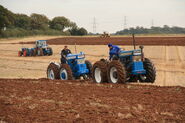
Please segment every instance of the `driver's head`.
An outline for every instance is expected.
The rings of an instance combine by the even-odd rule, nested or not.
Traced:
[[[68,49],[68,48],[65,44],[64,49]]]
[[[109,49],[111,49],[113,45],[110,43],[108,45]]]

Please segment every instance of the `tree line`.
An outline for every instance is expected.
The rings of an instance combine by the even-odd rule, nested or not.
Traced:
[[[70,21],[69,19],[63,16],[54,17],[51,21],[46,15],[34,13],[29,16],[25,14],[18,14],[14,13],[0,5],[0,37],[18,37],[36,35],[81,35],[79,36],[86,35],[88,33],[86,29],[82,27],[78,27],[75,22]]]
[[[135,28],[123,29],[125,30],[118,31],[114,34],[118,35],[125,35],[134,33],[135,34],[185,34],[185,28],[175,26],[171,27],[167,26],[169,25],[165,25],[162,27],[155,27],[153,26],[150,28],[139,27],[139,26]]]

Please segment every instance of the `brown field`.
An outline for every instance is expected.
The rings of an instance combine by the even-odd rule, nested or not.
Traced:
[[[132,45],[132,37],[112,37],[108,38],[92,37],[63,37],[61,38],[51,39],[47,42],[50,44],[59,45],[63,44],[74,45],[74,44],[81,45],[105,45],[109,43],[112,43],[116,45]],[[181,36],[183,37],[135,37],[136,43],[138,45],[161,45],[184,46],[185,44],[185,36]]]
[[[96,122],[101,123],[124,122],[128,123],[133,122],[185,122],[185,88],[181,87],[162,87],[154,86],[134,85],[126,84],[128,85],[118,84],[94,84],[90,82],[78,81],[67,81],[63,82],[59,81],[52,81],[44,79],[25,79],[27,80],[21,79],[11,79],[0,79],[0,122],[6,123],[26,123],[24,122],[39,123],[47,122],[58,123],[78,122],[82,123],[87,122],[93,123]]]
[[[150,58],[155,64],[157,71],[157,77],[156,81],[153,85],[158,85],[154,86],[141,84],[142,85],[134,84],[123,85],[101,84],[103,85],[93,84],[90,80],[89,82],[79,81],[64,82],[58,81],[51,81],[38,78],[46,78],[46,70],[50,61],[59,61],[60,57],[60,51],[66,43],[72,51],[75,52],[74,44],[76,43],[78,52],[82,51],[86,53],[86,59],[90,60],[93,63],[101,58],[108,58],[108,49],[106,45],[109,42],[113,42],[113,44],[119,44],[118,41],[112,41],[98,38],[97,42],[93,42],[95,37],[85,37],[81,38],[75,37],[61,37],[57,39],[51,39],[54,37],[40,37],[26,39],[18,39],[9,41],[5,40],[0,40],[0,78],[5,78],[0,80],[0,121],[13,122],[43,122],[47,121],[54,122],[67,122],[67,120],[78,122],[87,122],[93,119],[98,122],[105,121],[105,123],[107,118],[111,121],[129,121],[142,122],[157,121],[166,122],[170,121],[175,122],[181,122],[185,121],[185,97],[184,99],[185,91],[185,37],[166,37],[163,41],[164,36],[159,38],[161,41],[156,41],[158,38],[153,38],[149,37],[141,38],[144,43],[142,43],[137,39],[138,44],[145,44],[144,52],[146,57]],[[33,47],[33,44],[27,44],[27,42],[32,42],[38,39],[49,39],[49,42],[54,51],[54,56],[32,57],[17,57],[17,51],[23,47]],[[128,51],[134,48],[125,43],[121,43],[121,47]],[[184,86],[184,87],[157,87],[159,86]],[[18,42],[26,42],[22,44]],[[112,37],[116,40],[118,38]]]

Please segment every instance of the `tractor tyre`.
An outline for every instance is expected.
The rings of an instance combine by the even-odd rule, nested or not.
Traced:
[[[69,65],[67,64],[62,64],[60,68],[59,75],[61,80],[72,80],[73,78],[73,74],[71,69]]]
[[[22,54],[22,51],[18,51],[18,55],[19,57],[22,56],[23,52]]]
[[[143,82],[154,83],[156,78],[156,70],[154,64],[151,62],[152,61],[147,58],[146,57],[143,63],[144,65],[144,69],[146,70],[146,74],[144,75],[140,75],[139,78],[140,82]]]
[[[85,59],[85,63],[87,67],[87,68],[89,71],[88,77],[91,78],[92,76],[92,65],[90,61],[86,60]]]
[[[92,71],[92,78],[94,82],[99,83],[107,82],[108,81],[107,78],[107,64],[105,62],[101,61],[97,61],[93,66]]]
[[[121,62],[117,60],[114,60],[110,62],[108,66],[108,81],[111,83],[126,83],[126,71],[124,66]]]
[[[31,50],[30,52],[30,56],[34,56],[34,50]]]
[[[37,51],[37,55],[39,56],[43,56],[44,55],[42,47],[41,49],[40,47]]]
[[[53,55],[53,51],[51,47],[47,48],[51,51],[50,52],[48,55],[50,56]]]
[[[27,55],[27,50],[24,50],[23,52],[23,56],[26,57]]]
[[[36,56],[37,54],[37,49],[34,49],[33,52],[33,56]]]
[[[109,64],[109,61],[105,59],[101,59],[99,60],[103,62],[107,65]]]
[[[55,65],[57,64],[51,63],[50,63],[47,69],[47,78],[53,80],[61,78],[59,76],[59,66]]]

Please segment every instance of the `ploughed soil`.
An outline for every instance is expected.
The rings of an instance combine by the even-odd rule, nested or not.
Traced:
[[[50,44],[59,45],[63,44],[68,45],[75,45],[73,44],[82,45],[107,45],[109,43],[113,43],[115,45],[132,45],[133,43],[133,38],[131,37],[112,37],[108,38],[92,37],[63,37],[61,38],[57,38],[48,40],[49,45]],[[139,45],[171,45],[184,46],[185,44],[185,37],[135,37],[136,44]]]
[[[51,122],[104,122],[108,123],[111,122],[178,122],[185,122],[185,88],[177,86],[171,87],[162,87],[149,85],[127,84],[97,84],[90,82],[80,81],[63,81],[57,80],[53,81],[45,79],[0,79],[0,122],[17,123],[36,122],[40,123]]]

